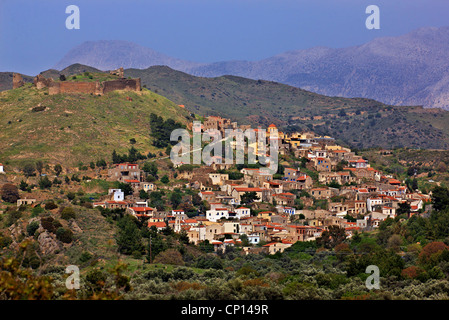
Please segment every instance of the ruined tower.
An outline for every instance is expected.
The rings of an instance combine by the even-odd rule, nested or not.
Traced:
[[[124,71],[123,67],[121,67],[115,70],[111,70],[110,73],[112,75],[118,75],[120,79],[121,78],[124,78]]]
[[[25,84],[23,80],[22,75],[17,73],[13,73],[13,89],[19,88],[23,86]]]
[[[48,87],[52,84],[53,80],[52,79],[48,79],[43,76],[40,74],[34,78],[33,82],[37,89],[42,89],[46,87]]]

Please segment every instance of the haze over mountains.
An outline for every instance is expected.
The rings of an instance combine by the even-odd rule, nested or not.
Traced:
[[[176,59],[142,46],[127,41],[105,41],[85,42],[67,53],[53,68],[60,70],[74,63],[82,63],[105,71],[119,67],[141,69],[156,65],[164,65],[196,76],[213,77],[224,75],[234,75],[248,78],[275,81],[330,96],[359,97],[375,99],[384,103],[398,105],[422,105],[426,107],[437,107],[449,109],[449,27],[434,28],[429,27],[419,29],[402,36],[379,38],[362,45],[338,49],[322,47],[287,52],[259,61],[226,61],[207,64]]]
[[[54,69],[61,70],[76,63],[93,67],[102,70],[109,70],[116,69],[120,67],[144,69],[154,65],[164,65],[169,66],[174,69],[181,70],[189,69],[201,66],[203,64],[173,58],[153,50],[128,41],[114,40],[110,41],[103,40],[99,41],[87,41],[69,51],[54,67]]]

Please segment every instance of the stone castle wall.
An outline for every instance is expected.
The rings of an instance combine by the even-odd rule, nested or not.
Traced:
[[[48,86],[50,95],[61,93],[69,94],[74,93],[81,93],[101,95],[110,92],[118,90],[135,91],[141,91],[141,85],[140,78],[136,79],[121,79],[106,81],[102,83],[98,82],[51,82]]]
[[[107,93],[113,91],[119,90],[136,91],[140,91],[141,87],[140,78],[136,78],[138,79],[122,79],[107,81],[103,82],[103,93]]]
[[[120,78],[116,80],[104,81],[103,83],[97,82],[83,82],[79,81],[75,82],[66,81],[56,82],[52,79],[48,79],[41,75],[37,75],[34,79],[33,83],[37,89],[49,88],[49,95],[52,95],[62,93],[67,94],[76,93],[80,93],[100,95],[110,92],[119,90],[134,91],[141,91],[141,78],[131,79]],[[20,74],[13,74],[13,88],[19,87],[23,85],[23,80]],[[123,68],[116,70],[119,75],[123,76]]]
[[[58,93],[70,94],[71,93],[80,93],[95,94],[96,90],[100,83],[96,82],[58,82]],[[50,91],[49,94],[51,94]]]

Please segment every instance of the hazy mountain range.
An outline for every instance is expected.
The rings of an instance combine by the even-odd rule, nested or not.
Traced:
[[[401,36],[379,38],[362,45],[338,49],[322,47],[287,52],[259,61],[226,61],[207,64],[176,59],[142,46],[127,41],[91,41],[83,43],[67,53],[53,68],[60,70],[77,62],[103,70],[108,70],[120,67],[142,69],[156,65],[164,65],[196,76],[213,77],[224,75],[234,75],[248,78],[275,81],[330,96],[356,97],[371,98],[388,104],[401,105],[422,105],[429,107],[449,108],[449,27],[434,28],[425,27]]]
[[[156,65],[165,65],[177,70],[184,70],[202,66],[202,64],[174,58],[168,56],[132,42],[117,40],[108,41],[102,40],[100,41],[87,41],[69,51],[53,68],[57,70],[61,70],[71,65],[78,63],[96,68],[102,70],[109,70],[116,69],[120,67],[144,69]]]

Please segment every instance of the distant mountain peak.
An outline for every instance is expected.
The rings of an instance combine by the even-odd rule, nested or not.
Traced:
[[[121,40],[99,40],[97,41],[86,41],[75,47],[66,54],[53,68],[60,70],[76,63],[91,66],[104,71],[115,69],[119,67],[144,69],[156,65],[167,65],[174,68],[192,67],[199,66],[199,63],[186,61],[170,57],[154,50],[129,41]]]
[[[411,105],[422,105],[429,107],[449,108],[449,27],[423,27],[400,36],[377,38],[365,44],[346,48],[337,48],[319,47],[285,52],[259,61],[224,61],[206,64],[187,61],[170,57],[153,50],[128,41],[114,40],[86,41],[73,49],[54,67],[59,70],[75,63],[87,65],[103,70],[115,69],[119,67],[143,69],[157,65],[163,65],[192,75],[204,77],[215,77],[225,75],[233,75],[253,79],[260,79],[279,82],[322,94],[331,96],[371,98],[388,104]]]

